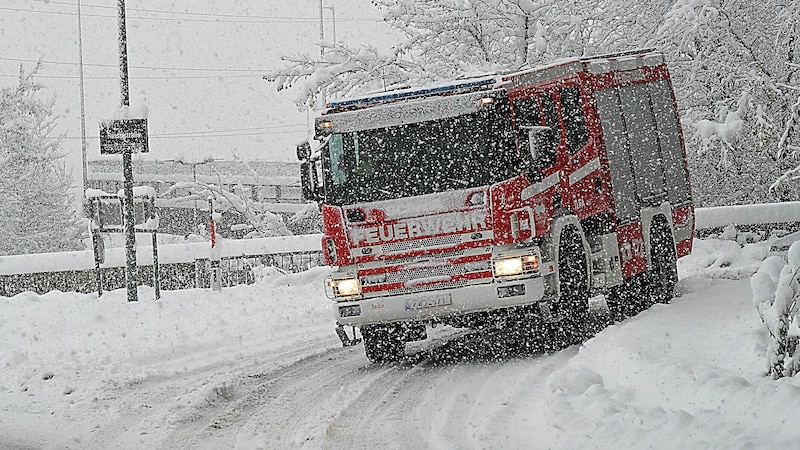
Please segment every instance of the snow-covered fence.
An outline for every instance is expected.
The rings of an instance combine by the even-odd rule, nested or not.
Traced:
[[[789,231],[795,231],[800,229],[800,202],[783,202],[778,203],[739,205],[717,207],[697,208],[695,212],[695,226],[698,237],[702,237],[714,232],[718,232],[731,225],[747,230],[760,229],[766,230],[779,228]]]
[[[0,256],[0,296],[11,296],[24,291],[43,293],[53,290],[84,292],[96,291],[93,254],[90,250],[86,251]],[[243,240],[224,240],[221,245],[222,259],[221,263],[223,286],[254,282],[258,274],[258,267],[271,266],[287,271],[301,271],[321,263],[320,234]],[[169,290],[197,287],[205,287],[209,285],[208,271],[210,251],[208,242],[171,244],[159,245],[159,269],[162,289]],[[106,250],[105,262],[100,266],[105,290],[116,289],[124,286],[125,248],[111,248]],[[140,246],[137,250],[137,260],[140,284],[147,285],[152,284],[152,247]]]

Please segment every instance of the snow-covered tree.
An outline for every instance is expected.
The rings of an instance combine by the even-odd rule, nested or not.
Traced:
[[[767,186],[793,165],[778,155],[781,129],[793,100],[788,94],[788,83],[797,80],[798,70],[792,67],[800,55],[796,54],[798,9],[796,2],[769,0],[758,2],[729,2],[717,0],[676,0],[664,17],[663,24],[658,28],[656,43],[667,53],[683,118],[694,178],[704,182],[695,184],[700,203],[708,205],[796,199],[800,188],[789,186],[770,192]]]
[[[484,74],[488,72],[510,71],[568,56],[581,55],[592,49],[593,32],[597,11],[585,9],[578,0],[493,0],[483,1],[461,0],[419,0],[415,1],[373,0],[374,4],[384,12],[384,20],[406,37],[387,54],[381,54],[373,47],[354,49],[342,44],[323,49],[322,56],[297,55],[284,57],[286,65],[267,74],[266,78],[276,81],[279,90],[292,87],[296,89],[295,103],[300,107],[317,106],[321,97],[339,97],[415,83]]]
[[[798,97],[793,88],[800,84],[800,54],[797,50],[800,39],[800,3],[774,0],[755,2],[733,2],[722,0],[646,0],[632,3],[620,0],[600,0],[590,5],[574,0],[372,0],[384,12],[384,20],[404,35],[388,56],[369,48],[353,49],[341,45],[323,50],[322,56],[286,58],[287,65],[267,75],[278,82],[279,89],[298,87],[296,102],[300,107],[317,106],[320,97],[338,97],[390,87],[492,72],[518,70],[564,58],[651,47],[664,51],[671,71],[684,126],[697,205],[708,205],[798,199],[800,187],[786,182],[778,189],[768,189],[777,178],[797,165],[781,143]]]
[[[244,220],[243,224],[232,225],[231,231],[244,233],[244,238],[272,237],[276,236],[291,235],[292,233],[286,226],[283,218],[279,215],[270,211],[263,205],[216,185],[202,182],[177,182],[161,195],[174,201],[183,202],[190,202],[207,201],[211,197],[216,213],[233,212]]]
[[[80,230],[69,190],[71,179],[66,172],[60,149],[61,138],[53,135],[55,120],[53,111],[54,99],[45,100],[40,98],[41,86],[33,80],[36,69],[29,73],[20,70],[18,86],[0,89],[0,254],[20,254],[76,250],[82,248]]]
[[[790,247],[787,264],[781,256],[772,256],[766,259],[751,280],[754,304],[762,321],[765,325],[770,337],[767,352],[767,374],[775,379],[788,376],[794,376],[800,373],[800,349],[797,342],[800,337],[800,279],[800,243],[795,243]]]

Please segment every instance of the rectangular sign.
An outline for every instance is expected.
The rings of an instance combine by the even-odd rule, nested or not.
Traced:
[[[107,197],[96,197],[92,199],[90,204],[91,210],[91,217],[98,228],[101,232],[124,232],[123,207],[123,203],[119,197],[115,196]],[[147,228],[148,220],[155,217],[154,203],[146,198],[134,197],[134,225],[137,232],[154,231]]]
[[[405,301],[405,310],[415,310],[431,308],[442,306],[452,305],[452,297],[449,293],[437,294]]]
[[[148,142],[147,119],[121,119],[101,122],[100,126],[100,155],[115,154],[122,154],[127,148],[133,153],[149,153]]]

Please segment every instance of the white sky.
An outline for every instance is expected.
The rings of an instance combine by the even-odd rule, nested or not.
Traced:
[[[308,117],[294,106],[289,93],[276,93],[274,85],[262,79],[263,72],[279,65],[281,55],[301,53],[316,54],[319,40],[319,2],[315,0],[280,1],[276,0],[225,0],[213,2],[144,0],[126,1],[131,106],[145,104],[149,109],[150,154],[141,157],[148,159],[166,159],[198,153],[228,160],[234,153],[245,160],[294,161],[296,144],[307,137]],[[0,87],[14,86],[21,65],[29,71],[40,58],[45,63],[38,79],[57,100],[56,112],[60,115],[59,130],[67,136],[63,149],[78,186],[80,182],[80,98],[79,93],[77,0],[0,0]],[[82,32],[85,85],[85,105],[89,160],[99,158],[98,122],[113,115],[120,101],[117,0],[82,0]],[[334,9],[337,41],[355,45],[366,41],[385,49],[386,27],[371,2],[351,0],[326,0]],[[332,39],[331,9],[325,9],[327,39]]]

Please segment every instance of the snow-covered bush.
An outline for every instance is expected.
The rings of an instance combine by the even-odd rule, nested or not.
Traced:
[[[304,208],[293,215],[287,220],[287,228],[295,234],[297,235],[304,234],[314,234],[322,232],[322,217],[318,205],[314,203],[309,203]]]
[[[772,256],[766,259],[751,279],[754,304],[762,321],[766,326],[770,339],[767,351],[767,374],[775,379],[795,375],[800,371],[800,350],[797,345],[800,334],[800,314],[798,302],[800,295],[800,242],[795,242],[790,248],[788,254],[788,264],[781,256]]]
[[[168,190],[161,194],[162,197],[173,198],[174,201],[187,202],[207,201],[210,197],[213,201],[214,211],[222,213],[231,212],[239,215],[244,222],[230,227],[231,231],[240,233],[243,238],[257,238],[281,236],[294,234],[286,227],[284,219],[281,215],[272,212],[263,204],[242,196],[213,184],[195,181],[191,182],[176,182]],[[176,191],[184,194],[177,197],[171,197]]]

